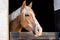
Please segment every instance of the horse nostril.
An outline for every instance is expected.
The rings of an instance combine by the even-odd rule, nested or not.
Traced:
[[[40,29],[36,30],[39,31],[39,30]]]

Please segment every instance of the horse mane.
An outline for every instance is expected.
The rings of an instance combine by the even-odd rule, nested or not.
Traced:
[[[19,8],[13,12],[9,15],[9,20],[11,21],[15,19],[20,13],[19,13],[21,9],[22,8]]]
[[[21,7],[19,8],[13,12],[9,15],[9,20],[10,22],[14,20],[15,18],[16,20],[16,17],[20,15],[21,9]],[[33,16],[34,16],[33,12],[34,13],[32,9],[28,6],[24,7],[27,9],[30,9],[32,13]],[[24,13],[25,11],[26,10],[22,11]],[[24,15],[26,14],[22,14]]]

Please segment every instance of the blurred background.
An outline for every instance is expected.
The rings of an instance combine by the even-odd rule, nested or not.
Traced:
[[[54,17],[55,23],[55,31],[56,31],[60,32],[60,0],[54,0],[54,9],[55,19]]]

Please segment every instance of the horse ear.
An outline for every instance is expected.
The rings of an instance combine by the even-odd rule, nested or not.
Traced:
[[[24,1],[22,5],[22,9],[25,8],[26,4],[26,1]]]
[[[29,7],[33,8],[32,7],[32,1],[29,5]]]

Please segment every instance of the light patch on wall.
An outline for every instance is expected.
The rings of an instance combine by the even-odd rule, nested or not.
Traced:
[[[54,10],[56,10],[60,9],[60,0],[54,0]]]
[[[0,40],[8,40],[9,39],[8,32],[8,0],[0,0]]]

